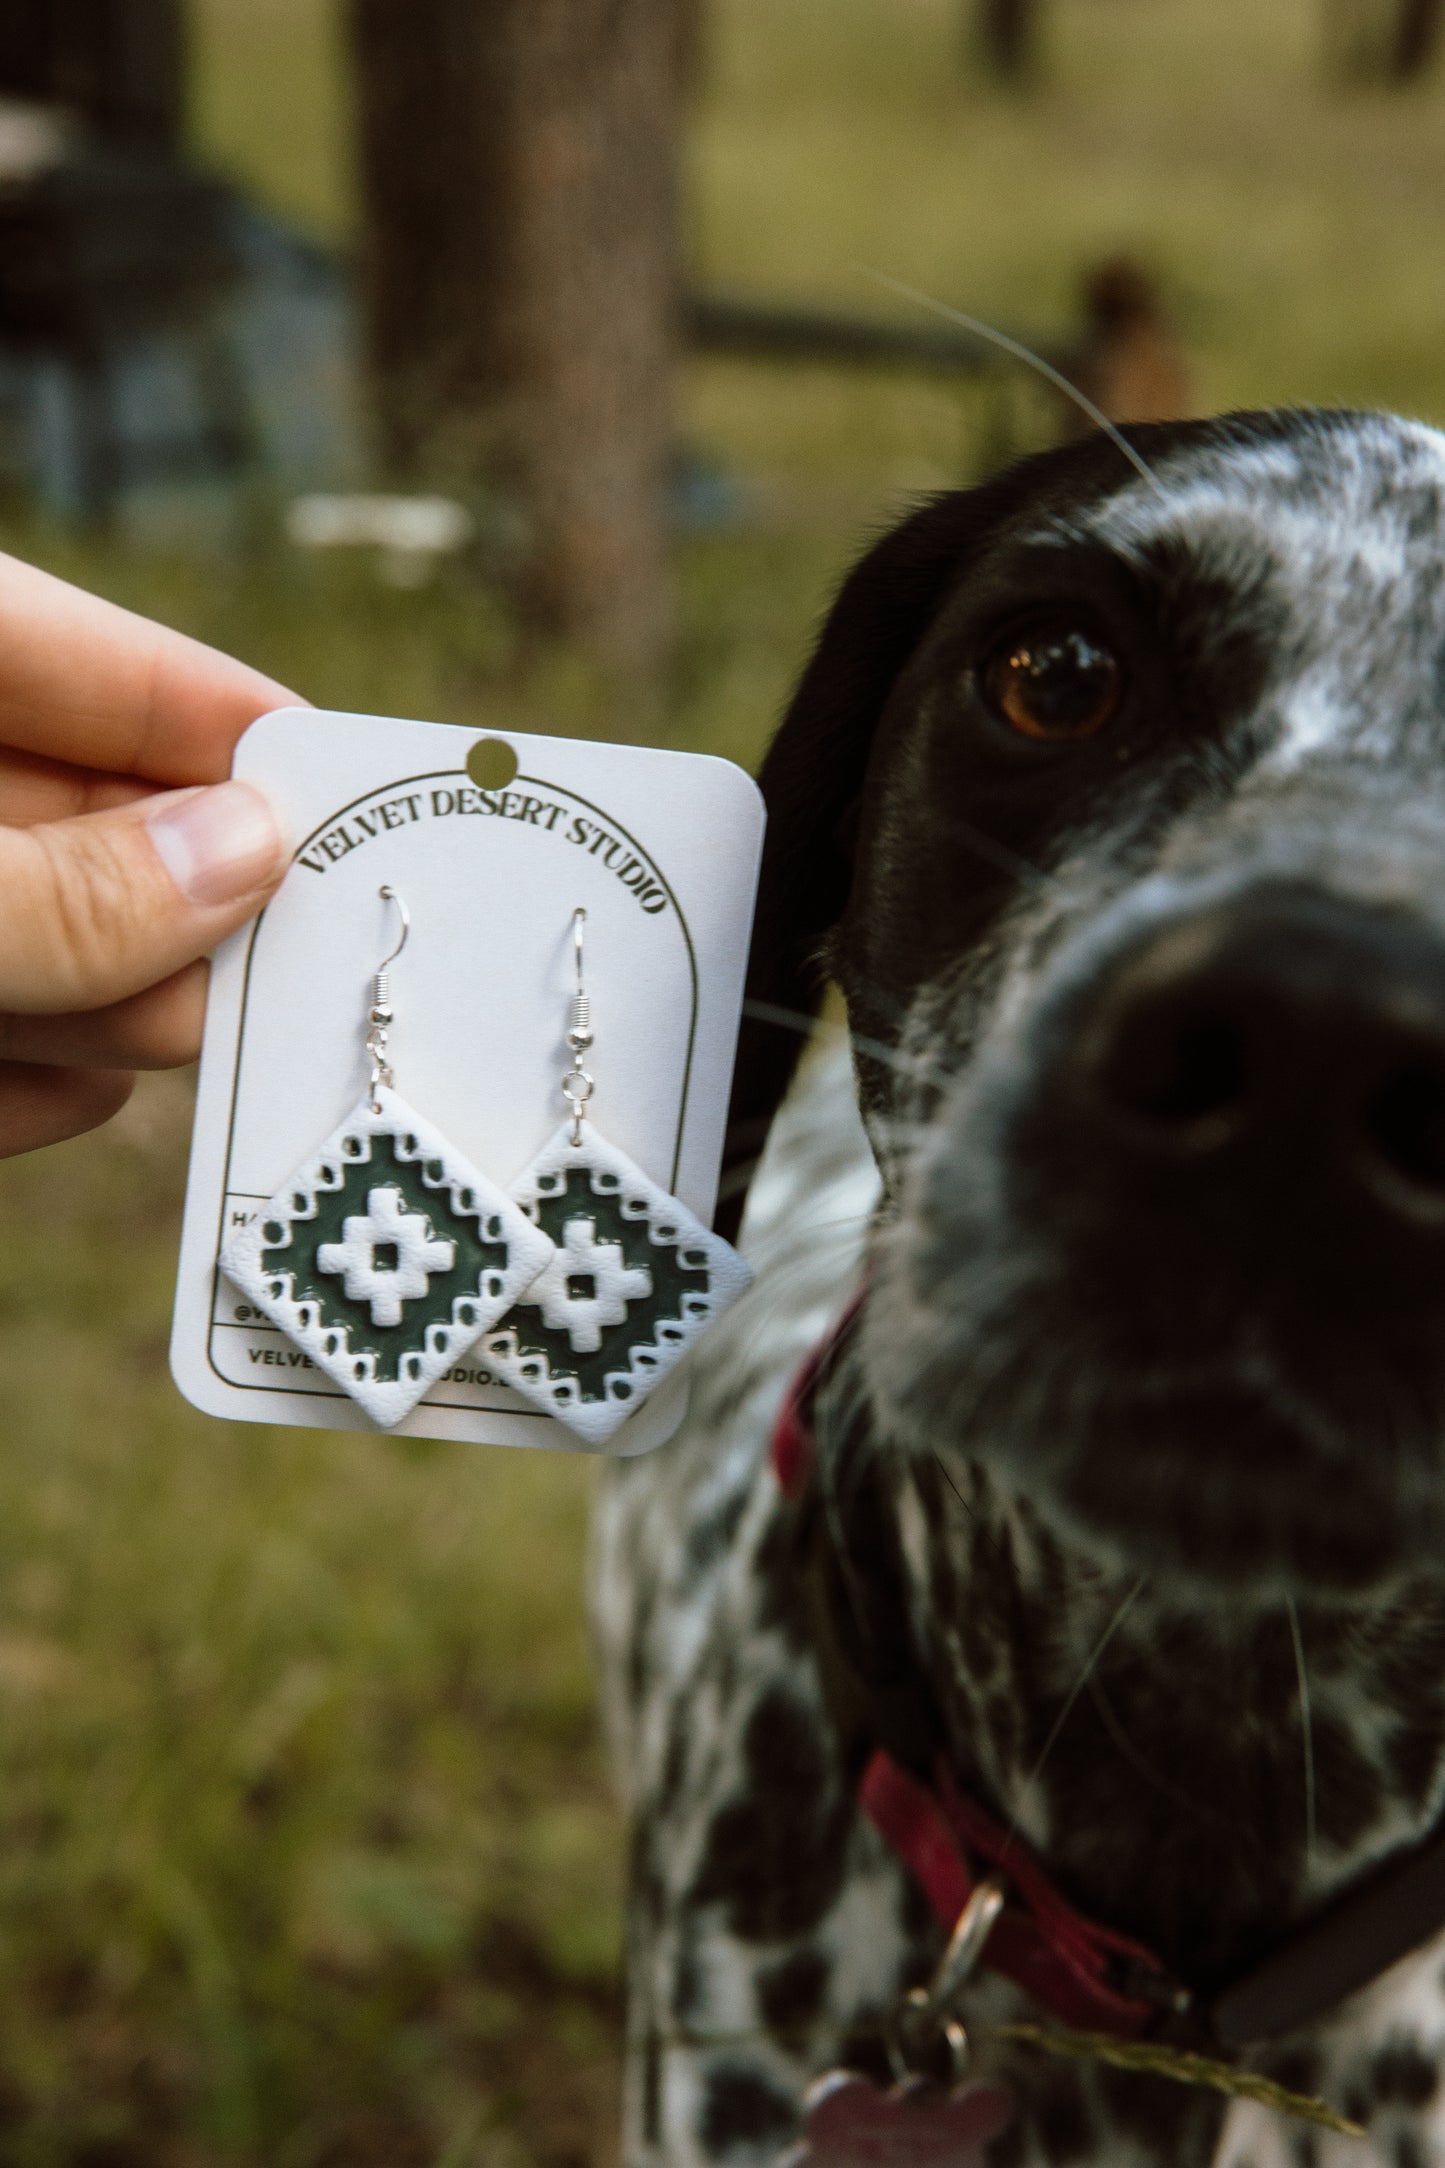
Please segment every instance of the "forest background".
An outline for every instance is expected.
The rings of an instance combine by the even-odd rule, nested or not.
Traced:
[[[223,1425],[188,1410],[169,1383],[165,1347],[189,1116],[189,1081],[155,1078],[104,1134],[0,1168],[0,2163],[22,2168],[574,2168],[615,2158],[622,1841],[602,1759],[580,1602],[591,1468],[584,1459]],[[1313,0],[1050,0],[1036,79],[1021,89],[997,84],[968,55],[955,0],[710,0],[687,139],[685,239],[693,283],[872,315],[900,312],[863,266],[1042,339],[1066,335],[1083,266],[1123,249],[1157,279],[1187,352],[1199,411],[1291,401],[1385,405],[1445,422],[1445,87],[1438,68],[1405,89],[1339,85],[1323,69]],[[0,544],[244,656],[317,702],[488,728],[577,731],[757,759],[831,587],[867,534],[918,492],[976,478],[1001,451],[1045,440],[1055,418],[1027,384],[693,358],[683,366],[679,444],[724,482],[724,516],[676,535],[677,627],[664,676],[645,689],[522,638],[500,594],[458,566],[419,591],[378,585],[370,559],[301,558],[262,526],[232,553],[145,554],[0,510]],[[194,0],[193,143],[203,157],[339,246],[356,240],[348,72],[331,0]]]

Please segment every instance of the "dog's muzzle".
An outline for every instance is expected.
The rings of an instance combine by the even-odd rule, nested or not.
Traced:
[[[1181,1234],[1201,1220],[1314,1279],[1328,1277],[1344,1300],[1378,1276],[1445,1272],[1445,941],[1426,926],[1304,886],[1270,886],[1161,922],[1097,974],[1039,1079],[1036,1115],[1066,1124],[1096,1183],[1154,1197],[1180,1214]]]
[[[993,1067],[984,1060],[943,1119],[892,1260],[908,1299],[885,1310],[894,1344],[872,1340],[872,1358],[913,1430],[997,1460],[1122,1552],[1230,1581],[1279,1576],[1361,1587],[1397,1570],[1445,1532],[1445,937],[1417,919],[1306,882],[1258,881],[1203,900],[1132,908],[1060,954],[1025,1023]]]

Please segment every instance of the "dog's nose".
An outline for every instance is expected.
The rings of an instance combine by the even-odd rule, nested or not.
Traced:
[[[1445,1234],[1445,940],[1408,918],[1305,887],[1273,887],[1171,919],[1114,960],[1095,981],[1072,1039],[1071,1061],[1095,1144],[1134,1160],[1194,1173],[1199,1184],[1262,1209],[1281,1194]]]

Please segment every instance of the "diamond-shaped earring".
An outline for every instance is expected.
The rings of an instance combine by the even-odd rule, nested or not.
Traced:
[[[226,1245],[219,1261],[228,1278],[321,1370],[383,1427],[395,1426],[483,1329],[497,1321],[548,1262],[553,1246],[543,1229],[397,1094],[387,1046],[392,1012],[389,967],[402,952],[410,930],[407,908],[390,886],[378,891],[400,914],[401,938],[375,974],[365,1046],[372,1062],[369,1090],[361,1102]]]
[[[599,1136],[586,1115],[596,1084],[583,1062],[592,1042],[590,1000],[583,982],[583,907],[572,914],[576,988],[571,1004],[570,1065],[560,1087],[571,1113],[511,1187],[513,1196],[554,1245],[549,1261],[505,1317],[482,1338],[479,1351],[494,1375],[592,1444],[605,1442],[675,1366],[699,1334],[745,1289],[752,1273],[733,1250],[622,1152]]]

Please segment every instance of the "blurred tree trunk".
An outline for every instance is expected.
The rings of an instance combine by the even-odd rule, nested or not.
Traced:
[[[987,67],[1001,81],[1018,84],[1033,75],[1037,59],[1038,13],[1037,0],[979,0],[974,31],[974,39]]]
[[[666,520],[680,257],[678,211],[680,140],[696,0],[348,0],[357,73],[366,311],[383,451],[394,473],[408,478],[454,476],[500,482],[528,529],[518,597],[534,625],[627,669],[648,669],[664,650],[669,618]]]
[[[1393,71],[1396,81],[1412,80],[1426,70],[1439,45],[1442,20],[1442,0],[1402,0],[1396,36]]]
[[[1439,47],[1442,24],[1442,0],[1325,0],[1324,33],[1327,71],[1341,84],[1358,85],[1411,82],[1425,71]]]

